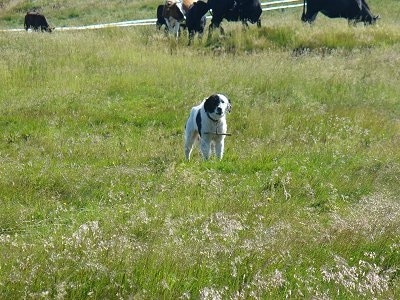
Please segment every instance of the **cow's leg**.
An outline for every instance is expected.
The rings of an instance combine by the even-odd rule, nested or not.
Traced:
[[[198,32],[198,39],[201,40],[202,40],[204,32],[204,30],[202,27]]]
[[[304,22],[306,22],[310,23],[310,24],[314,22],[318,13],[318,11],[307,10],[307,12],[302,14],[301,20]]]
[[[357,20],[355,19],[348,19],[348,25],[351,26],[355,27],[357,23]]]
[[[316,13],[311,14],[310,19],[309,17],[308,21],[310,24],[314,22],[317,16],[318,12],[314,12]]]
[[[170,18],[165,18],[165,21],[168,32],[171,33],[172,29],[171,30],[172,26],[172,25],[170,21]]]
[[[210,38],[214,29],[219,28],[220,30],[220,34],[223,35],[224,35],[224,31],[222,27],[220,25],[222,21],[222,16],[216,16],[214,13],[213,19],[212,17],[211,23],[209,27],[209,32],[208,37]]]
[[[211,38],[212,33],[215,28],[215,26],[212,22],[209,26],[208,31],[208,38]]]
[[[190,46],[192,41],[193,40],[195,35],[195,31],[194,29],[190,29],[190,31],[188,28],[189,36],[188,46]]]
[[[208,38],[210,38],[214,30],[214,29],[219,28],[220,32],[221,35],[225,35],[225,33],[223,27],[220,25],[210,24],[209,29]]]
[[[180,32],[180,23],[176,20],[174,25],[173,30],[174,35],[176,38],[177,39],[178,39]]]
[[[174,35],[177,39],[178,38],[180,29],[180,25],[179,21],[171,17],[169,18],[165,18],[169,32],[169,33]]]

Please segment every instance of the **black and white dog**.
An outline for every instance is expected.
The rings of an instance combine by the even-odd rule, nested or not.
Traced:
[[[214,151],[219,159],[222,159],[224,151],[224,141],[227,131],[226,114],[231,111],[231,102],[224,94],[214,94],[207,98],[200,104],[192,108],[185,128],[185,144],[184,149],[186,157],[189,161],[194,143],[198,140],[200,140],[200,148],[204,159],[208,159]]]

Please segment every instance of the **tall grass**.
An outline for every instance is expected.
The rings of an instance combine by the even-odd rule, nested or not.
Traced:
[[[297,18],[282,24],[244,31],[235,24],[226,25],[227,36],[212,35],[187,48],[185,36],[176,42],[149,27],[56,33],[52,34],[0,33],[0,92],[0,298],[9,299],[118,299],[138,298],[149,299],[277,299],[290,298],[357,299],[363,298],[396,299],[399,294],[399,176],[400,172],[399,141],[398,29],[391,22],[370,28],[350,28],[338,21],[336,29],[322,20],[319,27],[297,26]],[[183,156],[183,130],[190,108],[213,92],[224,92],[232,99],[233,111],[228,117],[228,131],[233,135],[226,138],[226,154],[223,161],[203,161],[197,151],[189,163]]]

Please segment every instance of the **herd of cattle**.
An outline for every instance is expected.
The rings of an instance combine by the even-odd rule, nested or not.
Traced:
[[[211,24],[209,28],[210,32],[216,28],[220,28],[221,32],[224,30],[220,26],[223,19],[230,21],[241,21],[247,25],[247,22],[256,23],[261,27],[261,21],[260,19],[262,12],[261,4],[259,0],[208,0],[207,2],[194,0],[167,0],[164,5],[160,5],[157,9],[157,27],[166,26],[166,30],[178,36],[181,23],[184,23],[187,28],[189,35],[189,44],[196,32],[202,34],[205,28],[206,20],[205,15],[209,10],[212,15]]]
[[[157,11],[157,20],[156,25],[159,30],[164,25],[166,31],[171,33],[178,37],[181,27],[187,28],[189,35],[189,44],[197,32],[200,35],[204,32],[206,24],[206,15],[209,11],[212,16],[209,33],[218,27],[223,34],[223,30],[220,25],[223,20],[232,21],[241,21],[246,27],[249,22],[261,27],[261,19],[262,9],[260,0],[167,0],[164,4],[158,6]],[[346,18],[350,23],[363,22],[366,24],[374,24],[379,17],[372,14],[368,5],[365,0],[303,0],[303,12],[301,18],[302,21],[311,23],[315,21],[316,16],[320,12],[330,18]],[[51,32],[53,28],[50,27],[45,17],[41,14],[37,12],[28,12],[25,17],[24,26],[26,30],[30,29]]]
[[[261,26],[261,18],[262,10],[260,0],[210,0],[206,1],[200,0],[167,0],[164,4],[157,7],[157,28],[161,28],[164,24],[167,31],[177,36],[182,25],[187,28],[189,35],[189,44],[195,33],[203,34],[206,22],[205,14],[209,11],[212,17],[209,32],[216,28],[220,28],[221,32],[224,30],[220,26],[223,19],[230,21],[241,21],[246,27],[248,22]],[[350,23],[363,22],[366,24],[373,24],[379,17],[372,14],[368,5],[365,0],[303,0],[303,11],[301,21],[312,23],[319,12],[331,18],[346,18]]]

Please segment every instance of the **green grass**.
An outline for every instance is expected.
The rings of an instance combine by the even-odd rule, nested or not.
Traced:
[[[224,24],[227,34],[222,38],[216,33],[188,48],[185,34],[178,42],[166,37],[152,27],[122,28],[88,31],[62,31],[51,33],[0,32],[0,299],[179,299],[297,299],[301,298],[352,299],[397,299],[399,295],[399,236],[400,116],[398,75],[399,31],[395,19],[397,7],[392,0],[384,7],[376,0],[376,11],[386,16],[377,27],[348,27],[346,21],[318,18],[314,27],[302,26],[295,12],[271,13],[260,30],[252,26],[245,33],[238,24]],[[228,131],[233,135],[226,138],[226,152],[223,160],[204,161],[196,149],[190,162],[185,161],[183,150],[184,125],[191,107],[213,92],[224,92],[232,101],[233,109],[228,118]],[[134,1],[139,16],[158,4],[151,1]],[[79,15],[71,22],[90,24],[82,7],[78,7]],[[93,11],[98,19],[108,4],[99,3]],[[63,2],[64,6],[74,6],[72,2]]]
[[[39,1],[12,0],[0,2],[0,27],[11,28],[23,28],[23,19],[26,12],[32,10],[36,10],[42,12],[46,17],[50,25],[56,27],[77,26],[139,19],[150,18],[156,18],[156,8],[160,3],[159,1],[151,0],[128,1],[124,0],[116,0],[106,1],[102,0],[88,1],[77,1],[73,0],[59,1],[37,0]]]

